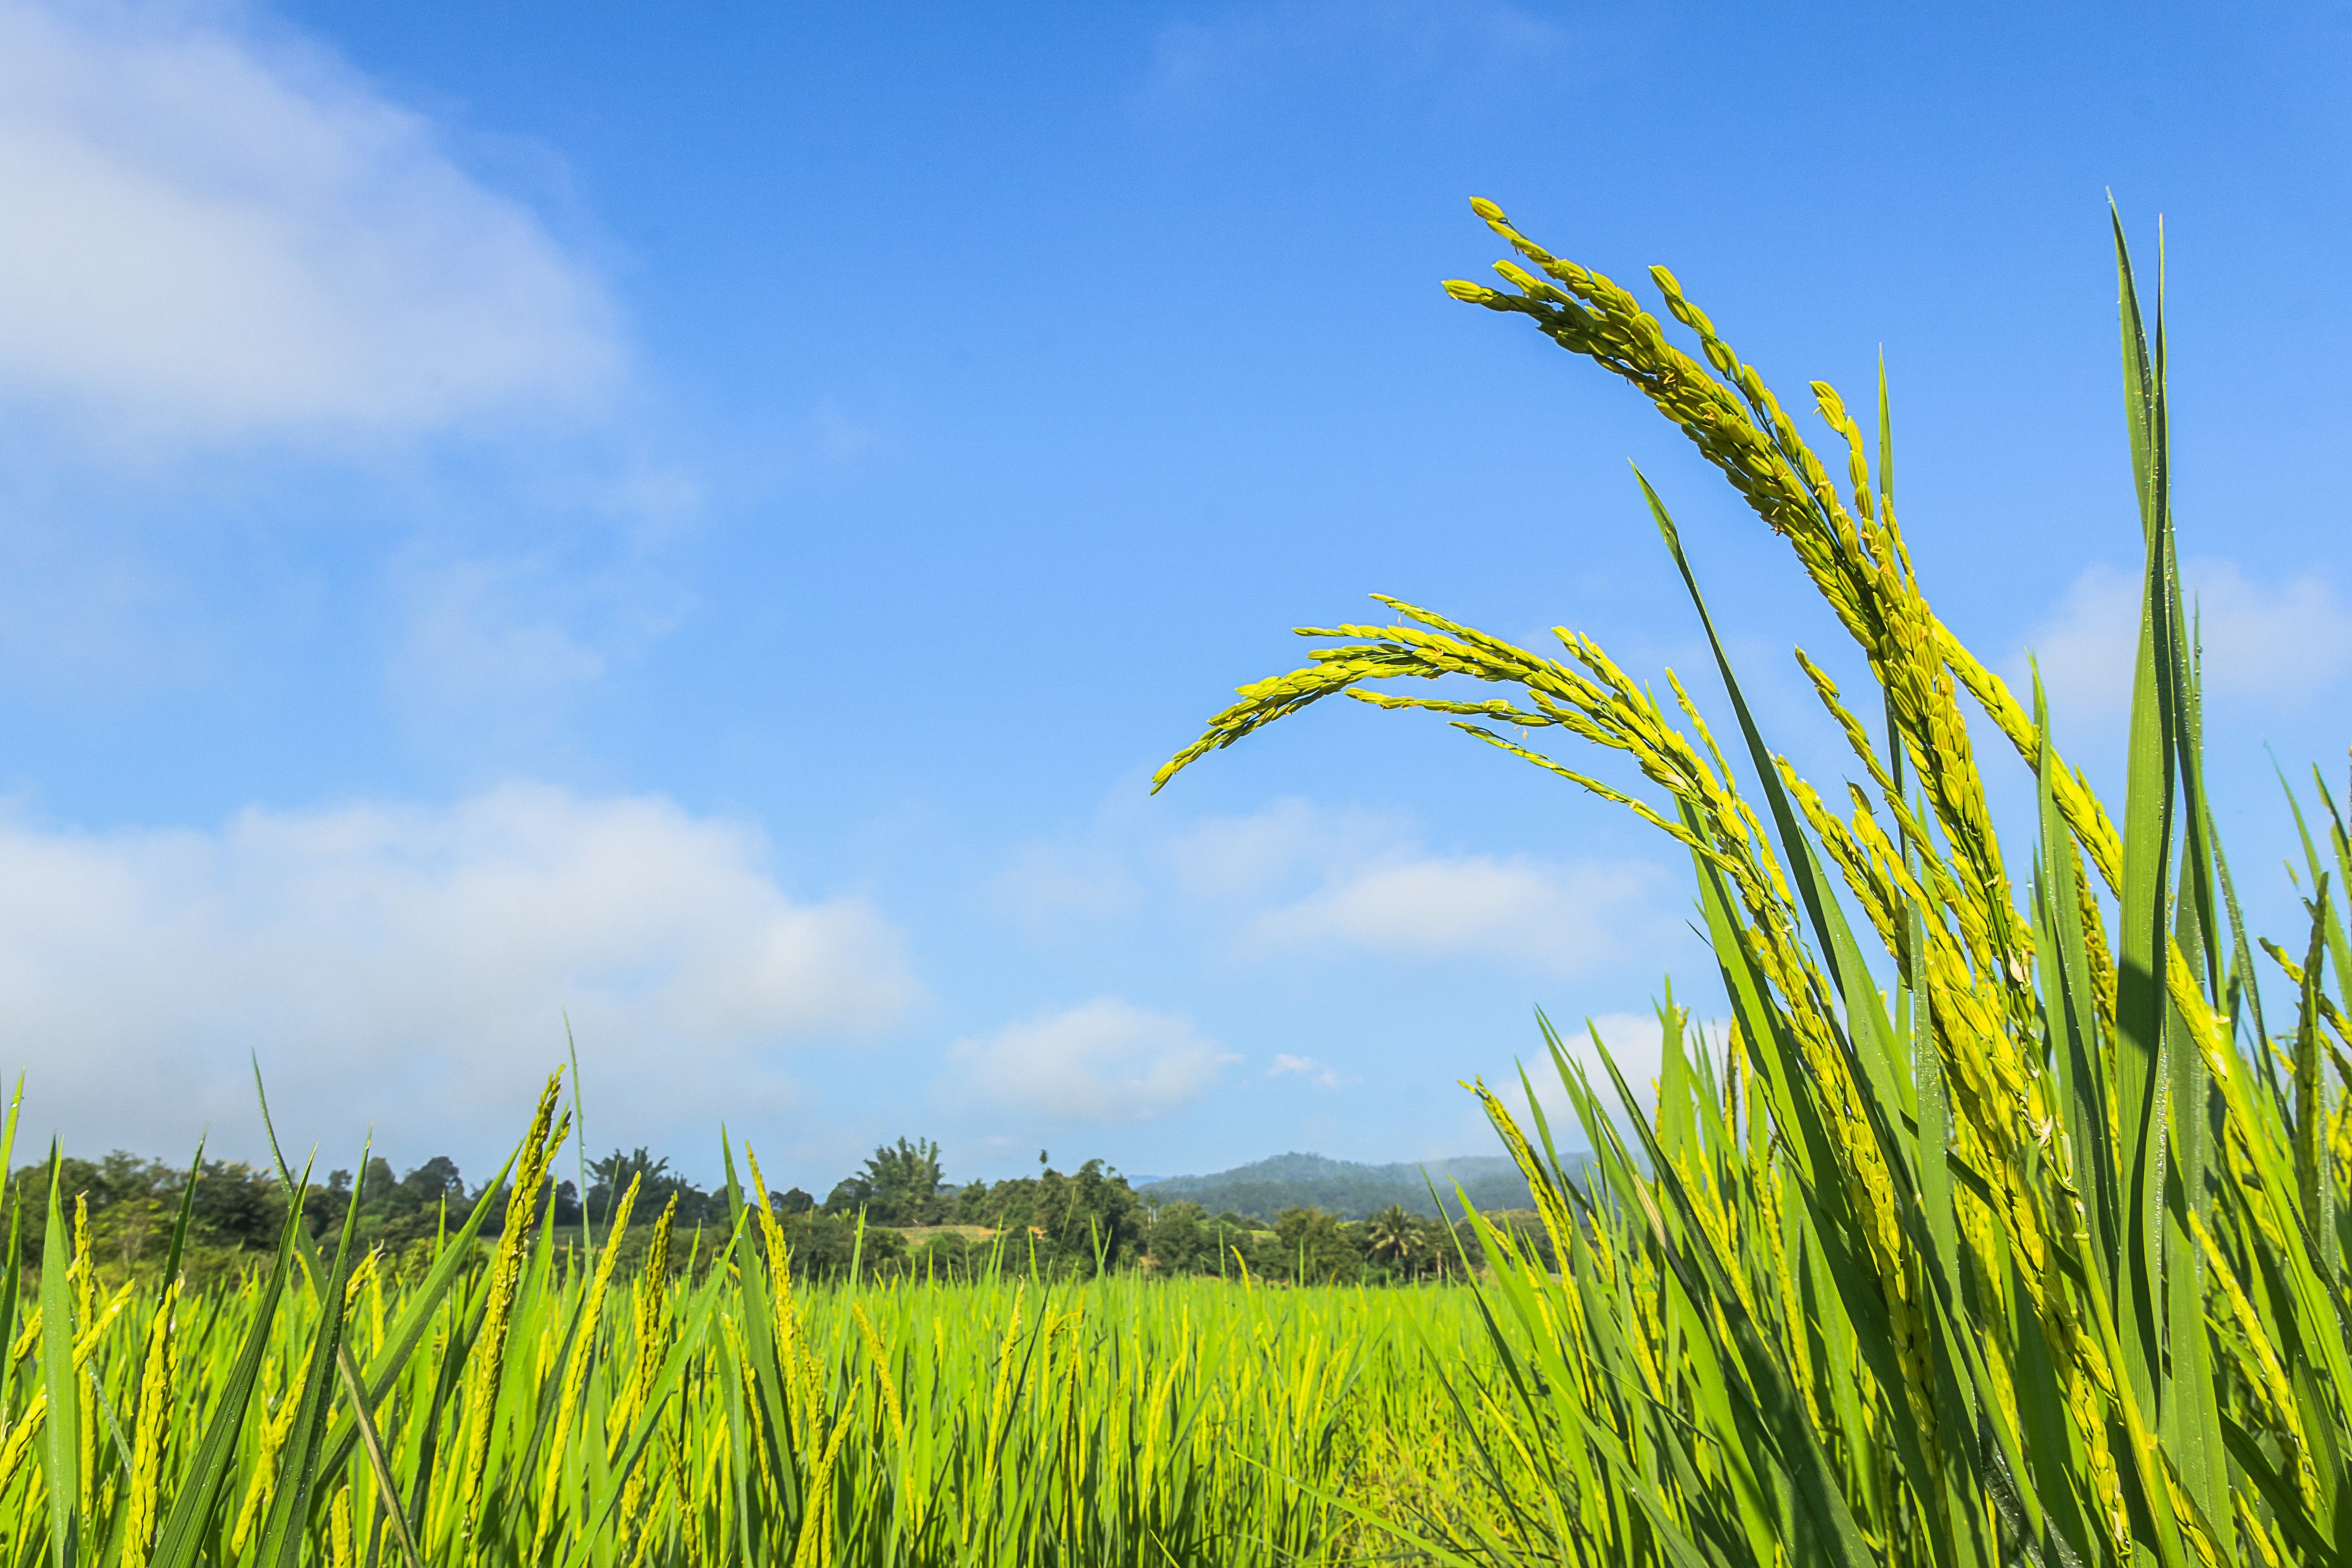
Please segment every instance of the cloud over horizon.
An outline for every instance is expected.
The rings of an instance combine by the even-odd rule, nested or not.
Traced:
[[[441,810],[363,803],[298,813],[248,810],[217,831],[142,830],[98,834],[0,822],[0,1040],[27,1071],[28,1126],[160,1153],[189,1147],[207,1122],[231,1149],[251,1147],[250,1051],[268,1076],[281,1132],[306,1145],[312,1135],[351,1137],[373,1120],[397,1154],[427,1153],[420,1140],[499,1145],[520,1125],[540,1080],[563,1058],[565,1014],[578,1035],[597,1136],[655,1135],[723,1102],[736,1119],[780,1108],[791,1097],[773,1050],[866,1036],[898,1019],[919,992],[902,936],[858,897],[796,900],[777,883],[760,834],[739,822],[695,816],[660,797],[590,799],[543,785],[512,784]]]

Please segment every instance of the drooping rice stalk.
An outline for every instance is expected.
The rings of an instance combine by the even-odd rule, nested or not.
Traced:
[[[1496,1343],[1514,1369],[1499,1440],[1513,1451],[1452,1540],[1471,1554],[1593,1563],[1885,1564],[2343,1563],[2352,1552],[2352,1494],[2344,1490],[2352,1383],[2342,1270],[2342,1029],[2323,971],[2347,960],[2328,889],[2352,875],[2341,820],[2325,857],[2307,835],[2310,936],[2301,965],[2272,950],[2299,994],[2294,1032],[2273,1040],[2203,789],[2197,664],[2174,561],[2162,310],[2147,332],[2117,223],[2127,432],[2147,560],[2122,830],[2058,750],[2037,689],[2032,715],[1930,610],[1896,521],[1884,377],[1875,455],[1834,389],[1814,382],[1814,408],[1844,452],[1842,481],[1669,272],[1651,274],[1695,356],[1616,282],[1542,249],[1486,202],[1476,211],[1517,255],[1496,267],[1507,288],[1449,283],[1455,298],[1520,317],[1645,394],[1783,539],[1867,663],[1879,713],[1865,721],[1802,649],[1796,655],[1859,765],[1837,809],[1767,745],[1743,696],[1664,501],[1641,486],[1725,682],[1749,779],[1742,782],[1678,679],[1663,705],[1586,636],[1559,628],[1560,654],[1541,654],[1392,599],[1397,623],[1319,630],[1308,666],[1250,686],[1156,780],[1329,695],[1448,716],[1464,731],[1635,812],[1689,852],[1731,1022],[1726,1039],[1686,1042],[1682,1011],[1662,1009],[1665,1062],[1649,1111],[1603,1053],[1621,1124],[1546,1023],[1552,1060],[1598,1160],[1596,1180],[1570,1179],[1537,1111],[1539,1152],[1497,1098],[1480,1093],[1539,1196],[1563,1269],[1499,1268]],[[2034,775],[2039,821],[2021,853],[2003,854],[1960,696],[1965,693]],[[1663,799],[1630,792],[1502,732],[1554,731],[1625,757]],[[1503,696],[1420,695],[1367,683],[1454,675],[1505,687]],[[1848,911],[1864,919],[1881,956],[1866,957]]]

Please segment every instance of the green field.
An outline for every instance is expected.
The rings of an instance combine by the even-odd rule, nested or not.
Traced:
[[[716,1254],[630,1279],[610,1277],[541,1228],[487,1248],[453,1237],[442,1268],[404,1282],[370,1261],[290,1250],[287,1266],[236,1287],[183,1298],[143,1278],[107,1290],[70,1260],[58,1273],[88,1395],[67,1423],[49,1424],[50,1355],[37,1315],[20,1327],[5,1401],[15,1417],[0,1452],[0,1561],[38,1563],[56,1541],[44,1475],[69,1478],[60,1502],[81,1561],[362,1563],[1274,1563],[1369,1560],[1392,1549],[1352,1511],[1396,1511],[1425,1497],[1452,1463],[1452,1413],[1436,1364],[1472,1356],[1481,1331],[1471,1293],[1461,1289],[1287,1289],[1143,1277],[794,1289],[766,1268],[758,1218]],[[352,1422],[353,1386],[370,1391],[370,1431]],[[229,1433],[218,1412],[249,1410]]]

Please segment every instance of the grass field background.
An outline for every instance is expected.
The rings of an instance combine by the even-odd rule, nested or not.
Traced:
[[[51,1422],[51,1356],[38,1308],[16,1324],[0,1447],[0,1555],[28,1565],[56,1554],[58,1501],[79,1561],[268,1563],[1268,1563],[1385,1560],[1396,1542],[1362,1519],[1447,1506],[1436,1485],[1456,1462],[1448,1368],[1475,1364],[1484,1334],[1473,1293],[1460,1288],[1302,1288],[1126,1275],[1064,1282],[1008,1273],[982,1282],[793,1287],[764,1260],[774,1229],[752,1211],[738,1234],[694,1240],[633,1216],[653,1266],[620,1277],[616,1229],[590,1256],[544,1226],[482,1242],[458,1226],[415,1276],[289,1239],[278,1268],[185,1297],[147,1274],[104,1287],[85,1252],[66,1251],[52,1281],[79,1332],[70,1352],[87,1396],[65,1422]],[[358,1427],[352,1389],[367,1389],[372,1420]],[[46,1476],[65,1476],[72,1490],[45,1497]]]

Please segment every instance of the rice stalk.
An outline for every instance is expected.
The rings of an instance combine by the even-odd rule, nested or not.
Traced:
[[[1884,374],[1875,451],[1833,387],[1812,383],[1812,403],[1844,461],[1823,462],[1766,382],[1664,268],[1650,276],[1694,353],[1613,280],[1538,246],[1483,201],[1475,209],[1516,254],[1496,267],[1507,287],[1450,282],[1454,298],[1517,317],[1637,388],[1782,539],[1865,662],[1875,701],[1854,706],[1801,648],[1796,660],[1860,766],[1838,807],[1767,745],[1709,615],[1677,528],[1646,476],[1640,491],[1693,603],[1738,727],[1744,782],[1673,671],[1662,703],[1586,635],[1560,627],[1549,656],[1391,597],[1391,623],[1318,629],[1307,665],[1247,686],[1154,781],[1331,695],[1444,716],[1467,734],[1633,812],[1688,852],[1732,1022],[1728,1036],[1687,1059],[1672,1009],[1655,1091],[1637,1095],[1603,1047],[1600,1089],[1545,1025],[1553,1066],[1597,1160],[1578,1176],[1483,1085],[1473,1086],[1537,1193],[1562,1268],[1553,1276],[1496,1232],[1494,1347],[1512,1369],[1507,1399],[1474,1404],[1511,1461],[1492,1467],[1454,1542],[1474,1557],[1586,1563],[2165,1564],[2347,1561],[2352,1382],[2343,1271],[2347,1065],[2324,972],[2352,958],[2326,890],[2352,873],[2352,843],[2326,790],[2326,854],[2290,793],[2313,890],[2302,962],[2266,944],[2298,991],[2292,1035],[2264,1034],[2259,981],[2203,789],[2201,691],[2175,558],[2163,311],[2147,317],[2116,223],[2126,417],[2146,570],[2122,828],[2059,751],[2037,688],[2032,714],[1931,610],[1896,519]],[[2037,821],[2020,857],[1997,832],[1961,694],[2008,739],[2034,780]],[[1524,739],[1549,732],[1617,757],[1663,799],[1611,781]],[[1479,681],[1507,695],[1415,695],[1389,682]],[[1855,707],[1884,712],[1884,742]]]

